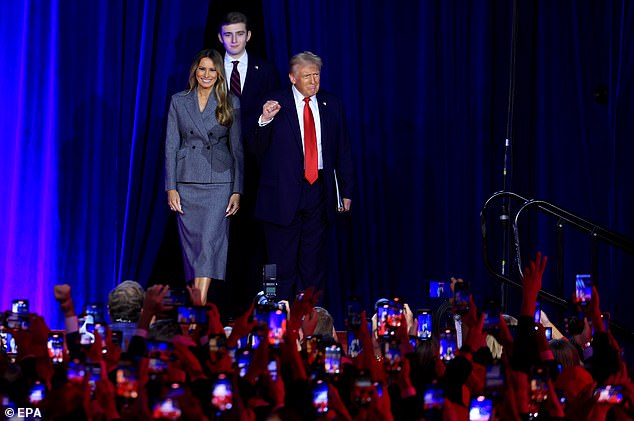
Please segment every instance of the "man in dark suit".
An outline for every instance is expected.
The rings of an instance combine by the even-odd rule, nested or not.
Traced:
[[[243,130],[242,135],[245,139],[252,135],[257,123],[261,105],[265,95],[279,89],[280,81],[279,75],[275,66],[257,55],[246,51],[247,44],[251,37],[251,31],[249,30],[247,17],[239,12],[231,12],[224,16],[219,26],[218,40],[223,44],[226,51],[224,58],[225,69],[229,90],[240,98]]]
[[[247,16],[239,12],[231,12],[222,17],[218,31],[218,38],[225,48],[224,64],[229,90],[240,99],[240,104],[243,142],[254,134],[261,106],[266,94],[279,89],[280,80],[277,67],[255,54],[246,52],[247,44],[251,37]],[[227,277],[231,286],[233,299],[220,301],[231,302],[234,308],[227,310],[234,315],[242,314],[262,285],[262,266],[266,262],[264,240],[261,226],[253,217],[259,172],[256,157],[248,152],[245,155],[245,166],[244,192],[241,202],[241,212],[234,217],[231,228],[227,273]]]
[[[297,291],[312,286],[323,289],[325,282],[326,268],[324,263],[326,258],[325,241],[327,223],[333,220],[337,210],[344,213],[350,210],[352,186],[352,168],[350,147],[342,102],[336,97],[320,90],[321,58],[310,52],[303,52],[291,57],[289,75],[292,87],[269,96],[263,107],[255,134],[247,145],[261,159],[261,173],[255,212],[255,216],[263,221],[269,261],[277,265],[278,297],[288,299]]]

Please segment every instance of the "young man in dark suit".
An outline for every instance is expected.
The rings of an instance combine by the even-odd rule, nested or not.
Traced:
[[[247,16],[239,12],[231,12],[222,17],[219,27],[218,38],[225,48],[224,64],[229,90],[240,99],[243,143],[254,134],[260,112],[260,107],[266,95],[278,89],[280,84],[279,74],[275,66],[257,55],[246,51],[246,46],[251,37]],[[242,313],[262,286],[262,265],[266,263],[264,239],[261,226],[253,217],[259,173],[256,157],[246,152],[244,170],[245,174],[244,191],[241,203],[241,213],[232,221],[227,273],[232,291],[234,308],[229,311],[235,315]]]
[[[350,209],[353,178],[350,146],[342,103],[337,97],[320,90],[321,58],[310,52],[295,54],[290,61],[289,79],[293,86],[270,95],[264,104],[255,134],[246,146],[259,156],[261,163],[261,173],[255,212],[255,217],[263,221],[269,261],[277,265],[278,297],[288,299],[297,291],[312,286],[322,290],[325,284],[326,269],[325,264],[326,255],[325,244],[327,223],[332,221],[337,210],[344,213]]]

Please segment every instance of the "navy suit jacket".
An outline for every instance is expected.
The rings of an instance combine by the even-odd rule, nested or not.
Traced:
[[[289,88],[267,96],[267,100],[274,100],[279,102],[281,109],[268,125],[256,129],[255,134],[248,144],[249,149],[260,157],[261,167],[260,182],[256,202],[255,216],[262,220],[280,225],[289,225],[298,209],[304,177],[304,156],[299,123],[292,91]],[[341,197],[351,198],[353,185],[351,154],[350,145],[342,103],[337,97],[320,90],[316,96],[319,109],[321,125],[321,136],[326,213],[330,222],[335,218],[337,204],[334,173],[336,169]]]
[[[280,88],[280,81],[279,74],[275,66],[262,58],[252,53],[248,53],[248,65],[246,77],[240,98],[242,122],[242,134],[243,138],[247,139],[251,137],[257,125],[258,119],[262,111],[261,107],[266,95]]]

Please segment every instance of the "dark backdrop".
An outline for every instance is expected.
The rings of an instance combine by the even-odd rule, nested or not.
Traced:
[[[549,1],[519,2],[514,21],[512,1],[325,1],[308,3],[277,0],[255,2],[139,1],[48,1],[2,2],[0,14],[2,76],[0,80],[0,129],[3,164],[0,168],[1,219],[5,232],[0,251],[3,309],[17,295],[33,299],[33,306],[59,327],[62,321],[49,299],[53,284],[66,281],[74,287],[77,303],[102,298],[119,281],[133,278],[143,283],[178,282],[180,269],[163,190],[162,146],[168,96],[184,87],[190,59],[203,45],[214,46],[218,15],[229,7],[242,8],[255,18],[253,48],[268,56],[285,75],[290,54],[309,49],[323,57],[322,88],[340,95],[345,103],[353,148],[357,189],[351,214],[340,219],[330,234],[330,278],[324,301],[340,322],[347,296],[360,294],[367,309],[382,295],[404,295],[413,307],[433,305],[424,296],[424,280],[459,276],[471,281],[478,299],[498,294],[499,286],[484,270],[481,254],[479,210],[488,197],[505,186],[525,196],[547,200],[633,239],[632,134],[634,63],[634,6],[628,1]],[[627,309],[632,292],[632,259],[602,246],[599,263],[602,306],[622,323],[634,327],[634,316]],[[564,292],[572,291],[573,273],[589,271],[589,240],[567,230]],[[526,223],[524,257],[539,249],[553,256],[552,221],[534,214]],[[509,177],[503,180],[505,138],[510,138]],[[513,21],[516,25],[515,60],[511,61]],[[546,284],[550,288],[554,264],[547,273]],[[496,262],[500,259],[500,247],[494,247]],[[500,229],[494,217],[490,229]]]

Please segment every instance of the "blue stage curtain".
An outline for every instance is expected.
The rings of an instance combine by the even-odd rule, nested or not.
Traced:
[[[12,298],[29,298],[32,311],[45,315],[52,327],[63,327],[63,321],[52,296],[54,284],[70,283],[78,311],[86,301],[105,301],[108,291],[123,279],[134,279],[144,284],[150,275],[163,234],[167,213],[163,181],[163,134],[169,96],[185,87],[191,59],[202,46],[207,8],[205,1],[40,1],[26,0],[0,2],[0,60],[2,67],[0,78],[0,152],[3,162],[0,166],[0,219],[2,226],[0,257],[1,294],[0,309],[8,309]]]
[[[331,310],[340,317],[349,294],[361,295],[369,311],[376,299],[396,294],[406,297],[413,308],[431,305],[425,298],[425,279],[463,277],[471,282],[477,299],[499,294],[497,285],[485,271],[481,253],[479,212],[487,197],[503,188],[503,162],[507,123],[513,2],[489,1],[438,1],[372,2],[328,0],[306,3],[284,0],[263,0],[263,6],[269,54],[285,74],[289,56],[306,49],[323,57],[321,88],[338,93],[345,102],[352,139],[357,190],[350,219],[342,223],[331,246],[331,281],[325,294]],[[583,217],[634,238],[632,170],[632,92],[634,69],[634,5],[624,1],[554,1],[517,2],[516,77],[508,187],[527,197],[548,200]],[[631,312],[618,311],[616,293],[621,287],[633,292],[623,259],[610,253],[599,264],[607,274],[601,287],[607,307],[634,326]],[[591,243],[586,239],[567,242],[566,298],[570,298],[574,271],[589,271],[588,253]],[[523,250],[525,260],[539,249],[554,255],[552,240],[554,222],[537,219],[527,238],[533,248]],[[605,105],[593,96],[594,89],[605,85]],[[549,287],[555,266],[552,262],[545,282]]]
[[[40,1],[0,2],[0,156],[0,221],[3,229],[0,244],[1,308],[6,309],[13,297],[31,298],[33,310],[45,315],[53,327],[62,323],[51,297],[53,284],[66,282],[72,285],[77,307],[90,300],[104,300],[107,292],[122,279],[148,282],[165,228],[167,213],[163,189],[162,146],[168,96],[184,87],[191,56],[202,46],[208,4],[197,1]],[[324,57],[322,88],[340,95],[346,105],[353,146],[357,189],[350,217],[343,217],[332,234],[327,306],[340,322],[346,296],[359,293],[368,309],[377,298],[399,293],[415,307],[425,305],[424,280],[461,276],[471,281],[479,299],[498,290],[481,263],[479,212],[486,198],[502,187],[503,154],[507,123],[512,1],[405,1],[399,2],[262,0],[268,55],[285,74],[290,55],[308,49]],[[518,3],[518,33],[510,188],[525,196],[545,199],[627,236],[634,237],[633,150],[634,6],[628,1],[539,1]],[[634,315],[627,311],[634,288],[631,263],[618,254],[602,250],[602,302],[614,318],[634,327]],[[588,255],[588,241],[567,241],[567,292],[575,271],[588,271],[588,263],[574,260]],[[530,231],[532,248],[524,251],[526,258],[539,248],[552,255],[551,221],[536,221]]]

